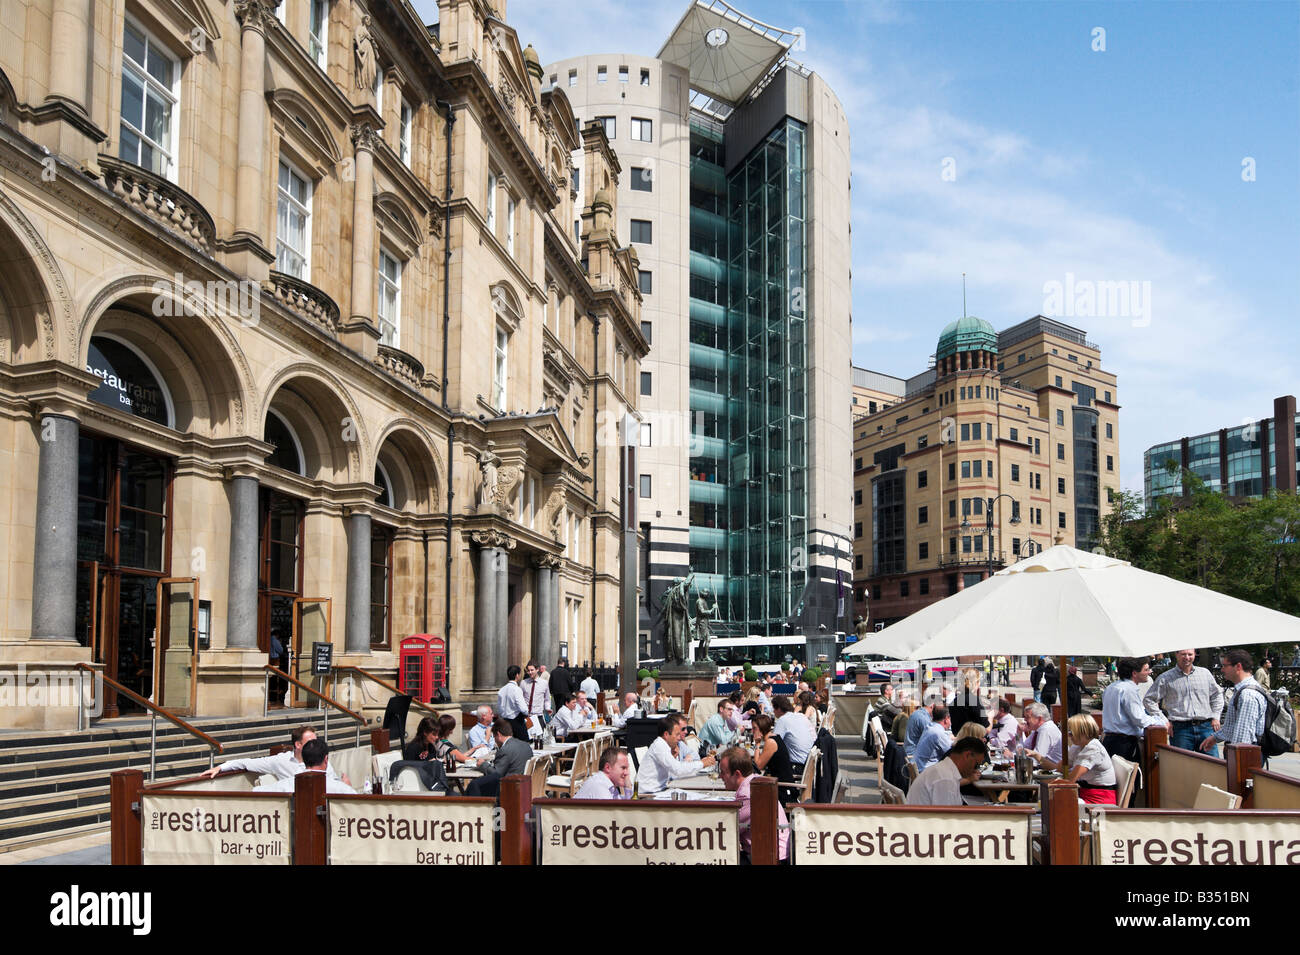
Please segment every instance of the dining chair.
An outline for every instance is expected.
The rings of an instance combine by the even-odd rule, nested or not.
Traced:
[[[1117,808],[1127,808],[1131,800],[1139,774],[1137,764],[1121,757],[1111,756],[1112,763],[1116,777],[1117,791]]]

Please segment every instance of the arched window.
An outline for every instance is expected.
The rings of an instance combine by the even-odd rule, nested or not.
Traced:
[[[137,349],[123,340],[106,334],[92,336],[87,355],[86,371],[101,379],[101,384],[88,396],[91,401],[172,428],[174,424],[174,413],[172,400],[156,367]]]
[[[304,475],[304,456],[301,444],[296,434],[286,420],[274,410],[268,410],[264,431],[263,441],[274,446],[275,450],[267,459],[268,464],[298,475]]]
[[[377,503],[387,507],[394,507],[393,500],[392,483],[386,470],[381,463],[376,462],[373,483],[382,488],[376,499]]]

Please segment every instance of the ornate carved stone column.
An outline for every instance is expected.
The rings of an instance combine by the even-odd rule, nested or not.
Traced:
[[[369,653],[371,644],[370,620],[371,600],[370,553],[372,535],[371,514],[354,510],[345,518],[348,549],[346,589],[345,653]]]
[[[355,151],[352,225],[351,320],[349,324],[355,329],[376,325],[374,298],[376,281],[374,197],[374,151],[378,144],[378,133],[374,127],[366,123],[352,125],[350,132]]]
[[[264,185],[267,175],[267,118],[265,65],[266,57],[265,31],[271,26],[279,0],[235,0],[235,14],[241,27],[236,185],[234,230],[230,246],[240,260],[233,267],[258,280],[265,278],[274,255],[268,250],[264,218],[265,214]]]
[[[40,437],[32,597],[32,639],[76,642],[76,570],[77,558],[79,421],[69,414],[42,413],[37,421]]]
[[[558,602],[558,568],[561,560],[553,555],[546,555],[537,559],[535,566],[536,577],[535,594],[536,618],[533,637],[532,658],[549,666],[555,666],[559,653],[557,606]]]
[[[229,480],[228,490],[231,512],[226,644],[228,648],[253,649],[257,647],[258,627],[259,537],[259,482],[255,476],[234,473]]]
[[[472,543],[480,547],[475,605],[474,684],[480,690],[495,689],[505,682],[507,636],[508,559],[507,553],[517,543],[496,530],[473,531],[470,536]]]

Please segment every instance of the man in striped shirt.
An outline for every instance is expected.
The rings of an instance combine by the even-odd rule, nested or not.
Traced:
[[[1221,667],[1224,678],[1234,685],[1234,694],[1225,711],[1221,728],[1201,743],[1199,748],[1205,752],[1218,741],[1229,743],[1259,744],[1265,731],[1267,707],[1266,693],[1252,675],[1253,659],[1247,651],[1235,649],[1224,654],[1221,659]]]

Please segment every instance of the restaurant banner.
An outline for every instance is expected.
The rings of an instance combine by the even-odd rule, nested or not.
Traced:
[[[1254,812],[1239,810],[1209,812],[1144,810],[1092,811],[1094,839],[1093,862],[1099,865],[1198,865],[1300,865],[1300,812]]]
[[[811,806],[794,808],[791,813],[793,856],[798,865],[849,865],[874,864],[944,865],[962,862],[996,865],[1026,865],[1030,863],[1030,813],[1024,810],[952,809],[879,809]]]
[[[292,796],[237,793],[200,793],[187,791],[168,793],[143,793],[141,800],[141,816],[143,823],[142,860],[145,865],[222,865],[237,864],[288,865],[292,860]]]
[[[496,864],[493,800],[411,796],[386,797],[370,796],[360,797],[332,796],[327,799],[329,826],[328,864],[408,864],[445,866]]]
[[[738,803],[588,801],[559,803],[535,803],[542,865],[734,865],[739,862]]]

